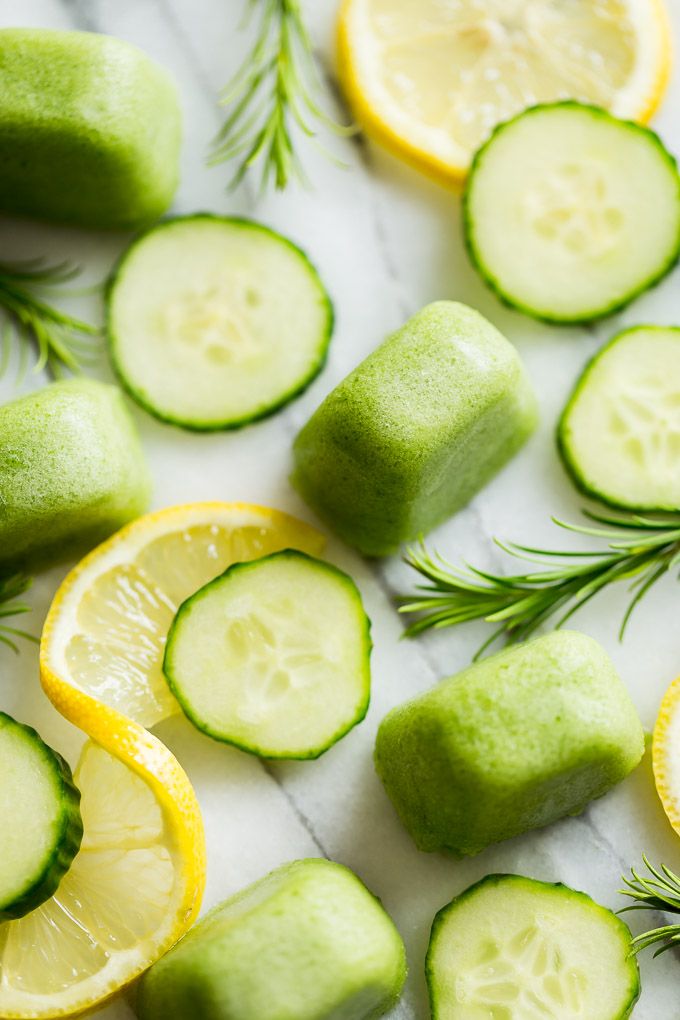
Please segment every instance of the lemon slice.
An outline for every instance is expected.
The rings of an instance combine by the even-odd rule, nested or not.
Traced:
[[[680,676],[669,687],[663,698],[653,733],[652,750],[653,769],[657,791],[661,800],[664,810],[673,828],[680,835]]]
[[[99,739],[90,729],[101,704],[147,728],[180,710],[165,681],[161,669],[167,634],[179,604],[235,562],[254,559],[290,547],[318,556],[326,542],[316,530],[281,512],[245,504],[203,503],[165,509],[140,518],[95,549],[67,577],[56,594],[43,631],[40,656],[42,683],[51,700],[74,724]],[[120,724],[113,719],[114,730]]]
[[[166,509],[136,520],[89,554],[64,580],[50,608],[41,639],[40,662],[42,686],[56,708],[96,743],[87,747],[75,778],[83,793],[82,810],[85,833],[82,848],[54,897],[27,917],[0,927],[0,1020],[57,1017],[92,1009],[136,977],[182,936],[197,915],[205,881],[205,842],[199,807],[189,781],[169,750],[144,728],[179,710],[160,672],[166,637],[178,605],[231,564],[290,547],[315,555],[325,543],[320,533],[283,513],[243,504],[205,503]]]
[[[670,28],[662,0],[505,0],[343,0],[339,24],[339,63],[342,82],[357,119],[375,138],[430,175],[449,183],[464,177],[473,154],[496,126],[530,105],[570,98],[599,105],[622,117],[645,121],[655,112],[666,86],[670,68]]]
[[[132,724],[127,729],[125,748],[135,760],[135,771],[92,741],[85,744],[74,778],[82,794],[81,808],[85,832],[81,849],[54,896],[24,918],[0,925],[0,1018],[56,1018],[93,1009],[139,975],[179,939],[193,919],[199,907],[204,875],[204,847],[199,813],[188,781],[170,753],[151,735]]]

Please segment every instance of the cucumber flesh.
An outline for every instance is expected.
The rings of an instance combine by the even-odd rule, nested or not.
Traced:
[[[178,611],[168,637],[162,671],[188,719],[209,736],[265,758],[316,758],[365,717],[370,697],[370,625],[354,582],[340,570],[297,551],[287,550],[251,562],[236,564],[187,600]]]
[[[579,488],[592,496],[617,507],[641,510],[680,510],[680,473],[677,468],[680,455],[680,328],[642,326],[619,333],[591,361],[580,378],[562,416],[558,431],[558,444],[566,466]]]
[[[80,795],[74,784],[69,766],[59,755],[47,746],[33,729],[17,722],[4,713],[0,713],[0,811],[3,821],[0,827],[0,921],[21,918],[52,896],[79,850],[83,832],[79,803]]]
[[[550,884],[515,875],[491,875],[467,890],[437,914],[433,925],[426,965],[433,1020],[574,1020],[578,1017],[617,1020],[629,1017],[640,993],[639,973],[635,957],[630,955],[631,939],[629,928],[615,915],[584,894],[559,884]]]
[[[589,321],[611,313],[660,280],[674,266],[680,251],[680,179],[675,161],[654,133],[640,125],[618,119],[602,109],[570,101],[533,107],[497,129],[475,157],[464,196],[464,229],[469,252],[480,273],[503,300],[532,316],[563,323]]]
[[[122,383],[134,399],[157,418],[195,431],[236,428],[275,412],[301,392],[323,368],[333,324],[332,305],[314,267],[292,242],[259,224],[245,220],[200,214],[167,220],[138,238],[122,257],[109,283],[107,295],[107,328],[113,364]]]

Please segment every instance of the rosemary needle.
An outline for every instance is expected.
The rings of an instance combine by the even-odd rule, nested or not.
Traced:
[[[252,16],[256,8],[260,7],[260,19],[253,48],[221,96],[220,103],[227,109],[227,118],[215,141],[209,163],[213,165],[227,161],[239,161],[229,187],[235,187],[255,164],[262,164],[261,184],[263,191],[272,181],[277,189],[284,189],[292,177],[306,181],[295,145],[294,134],[296,128],[309,138],[315,138],[319,124],[337,133],[349,133],[355,129],[340,125],[325,114],[314,98],[319,82],[310,39],[301,11],[300,0],[247,0],[246,17]]]
[[[499,625],[478,652],[476,659],[499,638],[511,643],[525,640],[542,624],[556,614],[561,613],[555,626],[560,627],[580,608],[610,584],[623,580],[631,580],[632,598],[622,621],[619,637],[623,636],[632,612],[647,592],[664,574],[680,565],[680,512],[656,519],[630,514],[614,516],[583,511],[584,515],[601,527],[574,525],[552,518],[558,526],[569,531],[599,538],[605,547],[600,550],[585,552],[548,550],[495,540],[501,549],[520,559],[545,565],[550,569],[504,576],[470,566],[455,567],[437,556],[430,556],[424,544],[407,552],[405,559],[428,583],[418,587],[415,595],[401,599],[400,612],[417,615],[405,633],[412,637],[430,628],[438,629],[481,619]]]
[[[32,582],[30,578],[21,574],[16,574],[0,579],[0,643],[4,644],[16,652],[19,650],[15,639],[20,638],[32,641],[38,641],[36,637],[24,631],[8,625],[2,621],[12,617],[30,611],[30,606],[16,600],[27,591]]]
[[[663,864],[660,869],[652,866],[647,858],[643,853],[643,861],[650,874],[641,876],[635,869],[631,867],[631,878],[622,876],[626,887],[618,892],[636,901],[631,905],[624,908],[619,913],[634,910],[650,909],[680,915],[680,877]],[[643,933],[632,939],[632,951],[636,953],[649,947],[656,945],[655,957],[680,944],[680,923],[663,926]]]
[[[21,341],[33,341],[38,349],[37,372],[46,367],[58,376],[64,368],[74,371],[80,370],[82,356],[92,349],[93,339],[100,331],[95,327],[54,307],[44,296],[48,290],[72,280],[78,273],[78,269],[66,263],[49,264],[40,259],[14,263],[0,263],[0,306],[9,315],[8,328],[2,333],[2,350],[0,354],[0,367],[6,368],[11,337],[16,336]]]

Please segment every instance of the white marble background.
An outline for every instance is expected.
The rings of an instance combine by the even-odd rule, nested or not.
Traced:
[[[134,408],[155,479],[154,507],[200,499],[249,500],[311,517],[288,483],[291,438],[327,391],[404,319],[434,298],[459,299],[479,308],[517,344],[540,397],[543,424],[526,449],[476,500],[432,537],[444,554],[489,565],[503,562],[490,543],[493,534],[546,545],[564,540],[550,523],[550,514],[575,519],[583,502],[563,473],[552,440],[556,418],[580,367],[601,343],[623,326],[641,323],[680,324],[679,272],[624,312],[592,330],[552,328],[503,309],[471,270],[461,244],[458,199],[360,139],[333,143],[350,169],[338,169],[310,150],[306,161],[315,190],[291,190],[256,201],[252,184],[226,194],[227,168],[205,169],[206,146],[220,123],[215,93],[231,76],[245,52],[247,37],[237,31],[242,0],[0,0],[0,24],[78,28],[112,33],[138,44],[172,72],[180,89],[185,115],[183,174],[175,211],[207,210],[252,215],[296,239],[317,263],[336,305],[337,325],[328,366],[308,392],[276,417],[236,433],[199,436],[163,426]],[[410,587],[411,574],[396,558],[376,567],[333,543],[330,556],[358,579],[374,627],[373,700],[367,720],[318,762],[269,765],[200,736],[179,718],[159,730],[190,774],[205,812],[209,854],[206,908],[288,859],[324,854],[351,866],[383,900],[407,942],[410,970],[407,988],[393,1020],[424,1020],[428,1015],[422,964],[433,914],[459,891],[488,872],[508,871],[569,883],[617,909],[620,874],[646,853],[680,868],[680,845],[658,804],[648,763],[582,815],[491,849],[464,863],[418,852],[402,828],[373,772],[371,757],[375,729],[388,708],[466,665],[486,629],[481,625],[405,643],[392,601],[393,591]],[[589,605],[572,623],[600,640],[615,660],[648,729],[653,725],[661,695],[680,667],[680,587],[669,577],[643,602],[622,646],[615,637],[626,593],[614,590]],[[103,278],[127,239],[5,220],[0,223],[0,254],[5,259],[42,254],[79,261],[89,283]],[[36,651],[25,646],[19,658],[0,648],[0,706],[39,727],[48,740],[69,751],[76,736],[47,703],[39,688]],[[680,959],[669,953],[656,961],[642,957],[644,991],[635,1020],[680,1020]],[[307,0],[307,13],[328,81],[335,88],[332,51],[335,0]],[[671,148],[680,151],[680,81],[677,75],[656,125]],[[30,623],[36,632],[65,567],[39,577],[33,590]],[[97,1014],[104,1020],[130,1020],[130,1007],[122,1000]],[[72,300],[73,309],[99,317],[96,298]],[[657,916],[628,914],[635,931],[657,924]],[[2,401],[15,394],[12,372],[0,384]],[[680,36],[680,2],[669,0],[678,40]],[[41,386],[45,379],[29,375],[22,389]],[[112,378],[104,359],[96,374]]]

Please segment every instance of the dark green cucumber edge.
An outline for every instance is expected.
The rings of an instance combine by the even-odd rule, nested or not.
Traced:
[[[199,730],[216,741],[230,745],[260,758],[272,760],[312,760],[318,758],[363,721],[369,709],[371,692],[370,657],[373,645],[371,637],[371,622],[364,609],[360,591],[352,578],[343,571],[331,564],[295,549],[285,549],[254,560],[236,563],[185,600],[178,609],[170,628],[166,643],[162,671],[172,693],[190,722]],[[364,677],[366,692],[355,718],[335,733],[323,746],[302,753],[273,753],[264,748],[238,741],[218,733],[194,714],[192,708],[174,679],[171,659],[174,640],[182,617],[194,601],[206,594],[223,580],[234,573],[253,569],[267,561],[281,557],[304,560],[333,574],[346,586],[357,600],[362,612],[363,624]]]
[[[120,385],[141,408],[161,422],[194,432],[211,432],[237,430],[273,415],[302,394],[317,377],[325,366],[335,323],[334,306],[317,270],[305,251],[288,238],[255,220],[243,217],[230,217],[208,212],[201,212],[166,218],[134,238],[115,264],[106,284],[104,295],[105,307],[105,331],[108,343],[111,363]],[[188,222],[198,220],[208,220],[246,227],[266,234],[287,246],[305,262],[313,279],[318,285],[319,293],[326,310],[326,326],[319,345],[317,358],[301,381],[273,403],[253,414],[218,422],[200,423],[183,419],[159,410],[147,398],[127,377],[120,364],[117,351],[118,344],[111,314],[112,297],[116,284],[124,269],[128,257],[137,245],[154,232],[171,227],[178,222]]]
[[[678,506],[661,506],[614,500],[588,482],[579,470],[578,464],[572,455],[567,437],[568,420],[572,407],[581,391],[587,383],[591,372],[598,360],[612,347],[625,337],[639,331],[650,331],[676,332],[680,335],[680,327],[670,326],[647,325],[643,324],[625,329],[617,333],[589,359],[576,382],[561,414],[556,427],[556,440],[558,451],[566,471],[576,488],[585,495],[615,509],[631,510],[651,512],[674,512],[680,510]]]
[[[467,888],[437,912],[432,924],[425,963],[425,974],[431,1008],[432,1020],[439,1020],[437,1000],[437,977],[432,962],[432,958],[439,931],[446,922],[448,914],[464,900],[475,894],[479,889],[486,885],[503,885],[509,882],[551,888],[557,890],[564,890],[573,896],[584,900],[590,906],[617,922],[627,934],[632,944],[630,929],[617,914],[593,900],[588,894],[570,887],[560,882],[551,883],[515,874],[496,873],[488,875]],[[637,958],[631,951],[627,958],[633,961],[634,979],[630,992],[630,996],[618,1017],[610,1020],[626,1020],[631,1014],[641,994],[641,986]]]
[[[59,777],[61,785],[61,815],[57,846],[46,862],[42,871],[32,879],[29,888],[11,903],[0,906],[0,922],[15,920],[27,915],[51,897],[56,891],[62,879],[69,869],[80,848],[83,835],[83,826],[80,808],[81,795],[73,780],[73,776],[69,765],[63,757],[45,743],[35,729],[25,724],[20,723],[4,712],[0,712],[0,725],[7,724],[22,730],[33,743],[41,748],[43,756],[51,768]]]
[[[487,140],[478,150],[473,158],[462,196],[462,222],[464,243],[472,264],[487,285],[505,306],[538,320],[554,325],[581,325],[590,323],[616,313],[626,307],[642,294],[657,285],[675,266],[680,258],[680,226],[675,247],[665,264],[655,273],[618,302],[585,314],[573,316],[561,316],[534,309],[524,304],[505,291],[497,278],[487,269],[474,241],[474,225],[470,207],[476,172],[480,167],[488,149],[493,143],[496,137],[522,118],[544,110],[571,108],[614,122],[645,137],[656,145],[665,161],[676,176],[678,193],[678,204],[680,204],[680,175],[676,158],[670,153],[657,133],[650,128],[628,119],[618,118],[601,107],[572,100],[564,100],[552,103],[538,104],[529,107],[516,116],[496,126]]]

